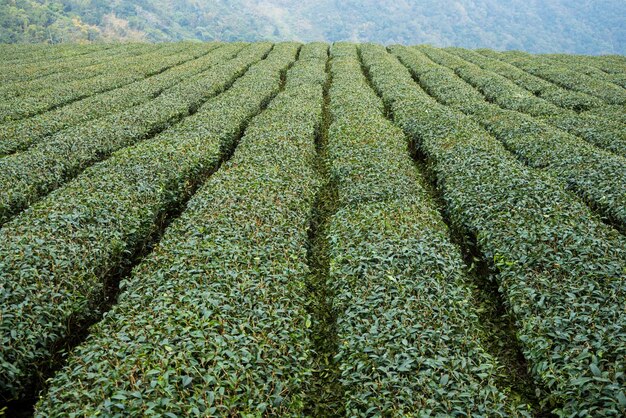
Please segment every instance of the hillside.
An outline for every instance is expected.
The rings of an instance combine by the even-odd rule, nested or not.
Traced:
[[[544,1],[540,0],[429,0],[408,1],[264,0],[113,0],[0,0],[0,42],[50,42],[104,40],[127,40],[170,41],[188,39],[235,41],[277,40],[322,41],[340,41],[413,44],[430,43],[438,46],[485,47],[496,49],[518,49],[533,52],[561,52],[595,54],[626,53],[626,27],[622,18],[626,15],[626,2],[619,0]]]
[[[0,45],[0,416],[90,416],[540,416],[626,416],[626,194],[626,57],[616,56],[533,55],[519,52],[347,43],[217,43],[179,42],[72,45]]]

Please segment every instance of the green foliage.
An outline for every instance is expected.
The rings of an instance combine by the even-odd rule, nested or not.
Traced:
[[[591,77],[599,78],[626,88],[626,71],[622,65],[605,60],[590,60],[589,57],[578,55],[553,54],[545,56],[559,65],[564,65],[571,69],[581,72]]]
[[[159,226],[160,219],[189,193],[192,178],[215,168],[221,154],[231,146],[247,117],[254,113],[276,88],[276,79],[267,89],[251,90],[252,109],[242,107],[236,94],[250,90],[250,84],[261,84],[266,73],[259,70],[261,74],[249,81],[224,97],[219,96],[184,123],[148,141],[122,151],[101,165],[96,166],[67,187],[49,196],[17,221],[6,224],[0,231],[0,281],[3,291],[2,331],[10,332],[2,342],[0,389],[11,396],[18,396],[35,373],[39,362],[45,363],[51,354],[52,344],[68,335],[68,320],[76,321],[93,314],[92,309],[102,297],[106,277],[118,271]],[[211,69],[180,84],[168,94],[173,99],[164,103],[175,104],[174,100],[199,100],[220,92],[269,52],[270,44],[256,44],[248,47],[233,60],[225,60]],[[276,66],[289,57],[289,49],[268,62]],[[111,138],[102,133],[98,139],[111,148]],[[213,132],[203,126],[206,117],[214,121]],[[96,149],[95,141],[84,145],[86,153]],[[122,133],[127,131],[126,125],[120,125]],[[50,275],[42,276],[39,271],[48,271]],[[64,161],[54,160],[60,166]],[[212,142],[203,143],[209,137]]]
[[[624,106],[618,105],[607,105],[588,110],[581,114],[595,117],[599,117],[603,119],[607,119],[620,122],[622,125],[626,125],[626,112]]]
[[[621,75],[626,73],[625,57],[540,56],[419,47],[336,44],[322,44],[176,44],[0,46],[0,106],[4,120],[0,127],[0,397],[9,402],[34,393],[53,368],[61,366],[40,396],[37,416],[237,415],[299,416],[332,410],[336,415],[481,416],[522,416],[550,410],[561,416],[623,416],[626,412],[626,237],[626,180],[624,106],[618,103]],[[108,2],[83,1],[97,5],[87,19],[96,26]],[[142,31],[140,10],[127,7],[125,12]],[[508,372],[509,365],[522,370],[520,376]],[[77,2],[55,12],[70,12]],[[87,340],[69,351],[85,335]]]
[[[567,66],[551,61],[547,58],[538,55],[534,56],[521,52],[510,52],[499,54],[490,51],[489,56],[495,56],[499,59],[514,65],[532,74],[545,79],[565,88],[586,93],[599,98],[609,104],[620,105],[626,105],[626,93],[623,89],[607,80],[608,75],[605,74],[605,79],[590,76]]]
[[[626,158],[604,151],[541,121],[514,110],[519,110],[537,116],[570,112],[556,107],[538,98],[505,79],[481,70],[477,67],[442,51],[427,47],[419,49],[434,60],[449,67],[445,68],[434,63],[425,55],[411,48],[393,47],[394,51],[419,80],[421,86],[430,94],[442,103],[453,107],[471,116],[500,141],[522,161],[533,167],[544,170],[580,196],[626,231],[626,173]],[[624,141],[615,140],[611,148],[626,157],[626,129],[620,129]]]
[[[207,46],[195,44],[176,43],[164,46],[163,52],[153,46],[129,47],[133,49],[139,49],[140,56],[106,62],[94,68],[89,67],[72,72],[65,72],[60,75],[60,79],[51,84],[46,83],[40,88],[29,89],[28,85],[39,82],[36,80],[7,92],[8,98],[0,103],[0,121],[5,122],[25,118],[68,103],[105,91],[120,87],[160,72],[172,66],[177,65],[203,54]],[[149,51],[145,54],[140,54],[144,48]],[[157,50],[151,53],[152,48]]]
[[[447,415],[466,414],[492,416],[510,416],[525,415],[523,406],[517,406],[496,383],[498,364],[483,348],[477,326],[477,318],[471,295],[467,287],[460,253],[449,240],[448,230],[427,193],[406,149],[406,141],[401,131],[385,118],[382,101],[368,85],[360,66],[355,45],[336,44],[332,47],[330,102],[329,109],[332,120],[329,130],[328,163],[338,190],[338,212],[331,217],[328,235],[330,246],[330,272],[328,284],[334,294],[333,307],[338,313],[338,352],[336,358],[340,368],[347,416],[408,415]]]
[[[519,86],[538,97],[550,102],[561,108],[572,110],[579,113],[564,112],[553,109],[551,113],[541,115],[549,122],[602,147],[610,149],[614,142],[625,142],[623,126],[626,122],[626,111],[624,106],[618,105],[608,105],[597,97],[578,91],[568,90],[548,81],[533,75],[511,64],[471,51],[458,48],[453,48],[445,50],[477,65],[485,70],[490,71],[509,79]],[[582,57],[601,63],[608,57]],[[483,54],[490,55],[490,51],[482,50]]]
[[[47,137],[61,130],[105,116],[112,113],[116,113],[140,104],[150,101],[167,89],[188,78],[204,72],[228,58],[232,58],[243,48],[244,44],[229,44],[214,50],[209,47],[206,51],[195,49],[189,52],[195,55],[202,52],[209,52],[207,54],[167,69],[158,64],[164,71],[122,87],[106,92],[100,93],[41,114],[28,118],[0,125],[0,154],[10,154],[27,148],[32,144],[42,141]]]
[[[312,165],[315,155],[315,136],[321,124],[323,94],[318,74],[325,67],[325,45],[319,58],[302,59],[287,76],[288,83],[263,113],[252,120],[234,154],[194,195],[182,216],[173,223],[153,253],[125,281],[118,305],[92,331],[90,339],[71,356],[68,366],[52,380],[48,394],[38,404],[36,415],[44,417],[72,414],[192,416],[262,416],[301,416],[304,390],[311,373],[309,333],[305,308],[306,245],[309,220],[319,183]],[[296,44],[277,45],[266,61],[255,66],[226,93],[222,106],[207,106],[207,114],[196,120],[196,140],[178,139],[201,148],[203,140],[218,144],[219,138],[237,132],[247,113],[268,100],[280,87],[280,74],[296,56]],[[178,156],[193,159],[193,149]],[[304,50],[319,49],[314,45]]]
[[[153,100],[118,113],[113,113],[85,124],[72,127],[58,132],[49,138],[24,152],[11,155],[0,159],[0,183],[3,193],[0,197],[0,223],[4,223],[15,214],[24,209],[40,197],[60,186],[90,165],[105,158],[115,151],[150,137],[190,114],[207,100],[221,92],[229,86],[253,63],[262,58],[269,48],[269,44],[255,44],[231,62],[225,62],[205,72],[185,80],[166,90]]]
[[[626,292],[626,240],[614,230],[601,223],[583,204],[548,178],[518,163],[499,142],[489,135],[468,116],[438,103],[416,85],[407,69],[381,47],[365,46],[362,50],[365,64],[372,76],[372,82],[388,104],[395,120],[425,156],[441,191],[451,222],[474,239],[485,260],[493,262],[501,289],[516,321],[517,334],[532,375],[538,384],[542,402],[563,416],[592,415],[623,416],[626,407],[622,401],[626,375],[626,314],[622,308]]]
[[[1,64],[3,67],[3,73],[17,67],[22,69],[29,68],[37,70],[38,65],[43,60],[45,64],[59,64],[67,61],[70,65],[73,60],[87,57],[92,53],[96,53],[117,46],[114,44],[59,44],[55,45],[43,44],[0,44],[0,49],[3,58]],[[35,76],[34,72],[25,71],[24,77],[29,78]]]
[[[0,80],[4,83],[12,83],[25,82],[55,74],[60,77],[64,71],[101,62],[108,57],[114,57],[121,52],[127,52],[135,48],[145,48],[145,46],[138,44],[134,46],[115,44],[93,44],[89,45],[72,45],[70,49],[65,45],[15,45],[13,49],[8,45],[0,46],[2,52],[8,57],[0,63],[2,69]],[[12,58],[9,49],[19,50],[20,54]]]
[[[80,57],[76,60],[64,60],[58,65],[52,65],[49,74],[46,68],[37,67],[30,78],[27,74],[28,66],[14,65],[5,65],[3,69],[8,70],[3,72],[3,78],[8,82],[0,87],[0,99],[6,100],[22,96],[33,95],[40,90],[62,83],[84,80],[102,75],[111,70],[111,63],[121,61],[127,65],[132,65],[144,57],[149,58],[149,53],[156,52],[160,55],[167,54],[167,49],[161,51],[158,45],[134,44],[125,44],[117,47],[108,49],[99,54],[91,54],[87,57]]]
[[[604,105],[604,102],[598,98],[584,93],[565,89],[555,84],[527,72],[513,65],[495,58],[497,55],[488,56],[482,54],[491,54],[486,50],[471,51],[459,48],[451,48],[445,50],[458,55],[462,58],[477,65],[486,70],[491,71],[509,79],[521,87],[531,92],[536,96],[552,103],[562,108],[577,111],[584,111]]]

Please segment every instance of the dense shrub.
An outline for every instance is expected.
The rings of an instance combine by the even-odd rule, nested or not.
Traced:
[[[605,118],[583,114],[579,114],[574,111],[561,108],[535,95],[504,77],[481,68],[456,56],[435,48],[427,47],[420,47],[419,50],[430,57],[434,61],[451,69],[462,79],[477,89],[491,102],[503,108],[525,113],[539,120],[578,136],[595,145],[626,157],[626,127],[618,121],[612,121]]]
[[[13,153],[18,150],[22,150],[52,134],[66,128],[90,121],[150,101],[168,89],[190,77],[206,71],[217,64],[221,64],[235,56],[244,46],[244,44],[228,44],[209,50],[207,55],[168,69],[160,73],[108,92],[100,93],[47,112],[28,118],[10,122],[0,125],[0,155]]]
[[[597,78],[601,80],[610,82],[626,88],[626,72],[622,63],[622,65],[603,59],[604,57],[596,57],[580,55],[562,54],[548,54],[541,57],[547,57],[554,61],[559,65],[564,65],[573,70],[578,71],[593,78]]]
[[[206,74],[198,74],[177,84],[153,100],[118,113],[112,114],[88,123],[63,130],[58,132],[48,139],[23,152],[0,159],[0,189],[4,190],[0,197],[0,225],[47,193],[74,177],[91,164],[104,159],[114,151],[134,144],[159,132],[188,115],[207,100],[223,91],[245,72],[250,65],[264,57],[270,49],[270,43],[251,44],[235,59],[214,67]]]
[[[491,51],[480,50],[480,52],[501,60],[512,64],[532,74],[552,82],[562,87],[596,96],[609,104],[618,104],[622,105],[626,104],[626,91],[622,88],[608,81],[589,76],[576,70],[552,61],[548,58],[539,55],[533,56],[522,52],[512,51],[504,53],[498,53]]]
[[[159,245],[124,284],[119,302],[103,321],[93,328],[89,339],[76,349],[67,366],[52,380],[50,390],[38,405],[36,416],[95,415],[119,416],[138,415],[189,416],[302,416],[304,390],[311,373],[308,319],[305,308],[306,250],[308,225],[319,184],[313,165],[316,156],[315,137],[321,125],[323,94],[317,75],[327,61],[325,57],[297,62],[294,73],[287,73],[288,85],[260,116],[253,119],[232,158],[215,173],[190,201],[186,210],[168,229]],[[247,93],[232,96],[233,102],[255,96],[255,82],[269,83],[269,74],[261,71],[246,82]],[[289,56],[293,61],[296,45],[282,46],[283,69]],[[278,60],[271,80],[278,84]],[[209,129],[213,121],[203,119]]]
[[[538,97],[548,101],[562,108],[577,111],[582,111],[604,106],[605,102],[600,99],[585,93],[569,90],[527,72],[511,64],[499,60],[490,51],[484,50],[479,50],[475,51],[459,48],[447,48],[445,50],[479,66],[485,70],[492,71],[510,80],[519,86],[529,91]]]
[[[501,290],[517,326],[517,334],[532,375],[538,384],[542,401],[563,416],[593,415],[622,416],[626,410],[624,399],[626,344],[626,313],[621,309],[626,293],[626,240],[614,230],[601,223],[583,204],[552,181],[515,161],[499,142],[490,136],[469,117],[439,104],[417,86],[406,68],[380,46],[364,46],[361,53],[374,85],[390,108],[394,118],[427,159],[443,197],[451,222],[474,239],[485,260],[494,263]]]
[[[484,96],[456,75],[452,70],[434,63],[421,52],[406,47],[392,47],[393,51],[419,80],[421,86],[439,101],[471,116],[499,140],[522,161],[535,168],[543,169],[559,181],[563,186],[572,190],[616,224],[621,230],[626,230],[626,179],[626,159],[595,147],[578,138],[557,129],[525,114],[503,108],[485,101]],[[461,73],[489,91],[489,97],[500,102],[532,103],[532,99],[506,90],[508,85],[489,75],[481,75],[460,63]],[[458,58],[447,59],[436,51],[429,48],[427,53],[452,66]],[[623,151],[626,156],[626,142]],[[482,81],[475,80],[484,77]]]
[[[338,191],[338,210],[331,218],[328,234],[330,266],[328,285],[334,295],[333,308],[338,314],[338,353],[335,358],[340,369],[346,416],[458,415],[510,416],[524,413],[497,383],[498,365],[482,346],[477,325],[477,318],[459,250],[451,243],[448,230],[423,186],[423,180],[411,160],[403,133],[385,118],[383,103],[369,86],[360,66],[355,44],[334,44],[331,55],[332,84],[329,91],[331,123],[328,138],[328,165]]]
[[[172,66],[185,62],[206,52],[207,46],[181,43],[165,47],[183,53],[169,56],[159,51],[127,60],[114,60],[103,66],[101,75],[81,80],[70,81],[66,83],[54,83],[45,88],[20,96],[5,100],[0,103],[0,121],[5,122],[25,118],[68,103],[105,91],[119,87],[158,73]],[[183,52],[190,49],[190,53]]]
[[[0,82],[6,83],[26,81],[73,69],[91,62],[98,62],[109,57],[113,57],[127,50],[125,44],[108,44],[72,45],[60,45],[52,47],[48,45],[19,45],[15,46],[1,45],[3,58],[0,62]],[[14,55],[8,50],[13,49]],[[143,46],[139,45],[134,48],[140,48]]]
[[[166,47],[157,45],[135,44],[127,44],[127,45],[92,56],[76,62],[74,66],[48,75],[39,73],[35,79],[24,81],[13,81],[0,86],[0,97],[3,101],[27,96],[40,95],[40,90],[52,87],[57,87],[61,84],[84,80],[103,75],[112,69],[111,63],[121,61],[127,65],[133,66],[145,59],[149,59],[154,54],[166,56],[183,51],[190,48],[183,48],[179,45],[171,44]]]
[[[293,45],[277,46],[273,54],[255,66],[228,91],[205,104],[195,115],[151,140],[121,151],[105,162],[95,166],[66,187],[61,189],[0,230],[0,275],[3,291],[2,330],[11,330],[10,337],[3,341],[1,382],[2,391],[17,394],[26,385],[40,363],[44,363],[50,355],[51,345],[68,334],[68,321],[79,321],[94,314],[93,309],[103,300],[107,277],[123,269],[159,229],[169,210],[175,209],[192,192],[205,175],[216,169],[221,159],[232,147],[244,125],[278,90],[281,72],[293,59],[297,48]],[[257,56],[270,46],[263,45],[256,49]]]

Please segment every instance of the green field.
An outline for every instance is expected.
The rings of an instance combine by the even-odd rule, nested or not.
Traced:
[[[47,417],[86,416],[568,416],[626,416],[626,60],[624,56],[532,55],[520,52],[344,43],[185,43],[0,46],[0,414]]]

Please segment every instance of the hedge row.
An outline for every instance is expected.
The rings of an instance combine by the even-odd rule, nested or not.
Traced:
[[[391,49],[418,79],[421,86],[430,94],[441,102],[471,116],[500,141],[521,160],[532,167],[545,170],[566,187],[572,190],[626,232],[626,158],[599,149],[578,138],[516,111],[503,109],[496,105],[485,102],[484,97],[470,85],[457,76],[453,70],[434,63],[426,55],[412,48],[392,47]],[[516,101],[515,96],[522,102],[524,97],[507,91],[503,83],[488,74],[483,75],[459,63],[457,72],[481,87],[493,100],[511,107],[522,107],[509,104]],[[423,49],[431,57],[450,66],[455,66],[457,58],[449,59],[436,51]],[[626,156],[626,142],[622,150]]]
[[[111,51],[106,50],[101,54],[91,56],[87,59],[77,60],[72,67],[68,66],[61,72],[39,77],[33,80],[6,83],[0,86],[0,97],[4,100],[15,99],[22,96],[31,96],[43,89],[48,89],[52,86],[57,87],[64,83],[77,82],[81,80],[86,81],[91,78],[105,74],[110,71],[112,61],[122,61],[129,65],[136,65],[144,57],[148,57],[153,54],[170,55],[181,51],[181,47],[176,44],[172,44],[167,46],[146,44],[129,44]]]
[[[480,50],[480,52],[488,56],[514,65],[532,74],[565,88],[586,93],[599,98],[609,104],[617,104],[622,105],[626,104],[626,91],[622,88],[610,82],[591,77],[569,68],[565,65],[561,65],[539,55],[534,56],[521,52],[510,51],[505,53],[501,53],[485,50]]]
[[[605,120],[616,121],[626,125],[626,112],[623,105],[608,105],[598,98],[585,93],[564,89],[552,83],[537,77],[510,64],[499,60],[497,54],[489,50],[479,50],[483,55],[477,52],[456,48],[452,48],[447,50],[488,70],[493,71],[512,80],[517,84],[536,95],[561,107],[579,112],[581,115],[599,117]],[[584,133],[584,126],[579,134],[582,137]],[[581,122],[574,121],[574,126]]]
[[[331,218],[328,231],[330,272],[327,283],[333,295],[333,308],[338,314],[338,353],[335,357],[340,369],[346,416],[388,416],[473,415],[498,416],[524,415],[522,405],[518,408],[506,392],[496,387],[498,364],[484,349],[480,340],[476,314],[459,250],[450,241],[448,230],[423,186],[423,181],[411,160],[403,132],[385,118],[383,102],[369,86],[360,66],[356,46],[351,44],[334,44],[331,53],[332,82],[329,93],[331,122],[328,137],[328,163],[331,175],[338,188],[338,210]]]
[[[616,84],[622,88],[626,88],[626,71],[623,64],[621,65],[607,61],[597,60],[591,56],[560,54],[550,54],[541,56],[546,57],[560,65],[564,65],[573,70],[582,72],[583,74]]]
[[[619,122],[626,126],[626,111],[623,105],[607,105],[602,107],[591,109],[587,111],[581,113],[581,115],[590,115],[595,117],[599,117],[610,120]]]
[[[626,384],[626,314],[622,308],[626,292],[626,239],[613,229],[603,224],[579,201],[549,179],[515,161],[506,149],[469,117],[439,104],[416,85],[407,69],[382,47],[363,46],[362,55],[374,85],[388,105],[396,121],[426,158],[435,177],[451,221],[457,228],[476,240],[477,247],[486,261],[493,263],[503,296],[516,323],[518,337],[531,374],[538,384],[543,402],[562,416],[583,416],[592,415],[623,416],[626,410],[623,388]]]
[[[134,63],[123,60],[113,62],[106,73],[86,80],[81,80],[55,85],[34,92],[23,97],[18,97],[4,101],[0,105],[0,121],[5,122],[25,118],[45,111],[95,94],[114,89],[158,73],[168,68],[205,54],[211,46],[181,43],[176,46],[180,49],[180,53],[169,57],[157,52],[143,57],[137,57]]]
[[[10,65],[17,62],[27,63],[40,61],[44,59],[56,60],[76,56],[84,55],[99,50],[113,48],[113,44],[98,43],[88,44],[70,44],[69,43],[52,45],[46,44],[0,44],[0,66]]]
[[[278,91],[281,72],[294,58],[298,46],[288,44],[277,46],[267,58],[254,66],[225,93],[209,101],[194,115],[153,139],[120,151],[106,161],[91,168],[65,187],[55,192],[0,230],[0,276],[7,291],[5,295],[2,330],[13,330],[11,337],[3,343],[2,368],[0,388],[12,394],[24,387],[35,370],[33,366],[49,357],[51,344],[67,335],[68,318],[76,320],[92,315],[92,307],[101,302],[106,277],[123,268],[161,226],[163,219],[187,197],[208,173],[215,170],[227,151],[232,148],[244,125]],[[24,260],[23,254],[31,255]]]
[[[158,47],[141,44],[126,44],[107,49],[102,49],[83,55],[58,60],[41,58],[39,62],[33,63],[20,63],[4,65],[0,64],[0,80],[3,84],[0,88],[0,90],[10,92],[14,85],[21,85],[32,83],[36,86],[44,79],[54,79],[58,77],[62,77],[67,72],[71,72],[84,67],[92,66],[96,66],[108,60],[131,56],[154,51]]]
[[[535,95],[565,109],[573,110],[578,112],[595,108],[602,107],[605,103],[600,99],[594,96],[584,93],[563,88],[553,83],[531,74],[513,65],[495,58],[496,54],[489,50],[480,50],[474,51],[461,48],[446,48],[445,50],[479,66],[486,70],[494,72],[509,79],[521,87],[531,92]]]
[[[424,46],[418,48],[432,60],[453,70],[458,76],[481,92],[489,101],[507,109],[523,112],[580,137],[593,144],[622,156],[626,156],[626,127],[622,123],[588,115],[582,115],[570,110],[563,109],[538,97],[504,77],[487,70],[483,70],[478,66],[439,49]]]
[[[588,56],[583,55],[584,56],[577,56],[586,61],[591,65],[595,66],[608,73],[613,74],[626,74],[626,59],[621,55]]]
[[[73,44],[67,44],[65,50],[47,47],[28,55],[24,54],[19,58],[3,60],[0,63],[0,82],[17,82],[24,81],[63,71],[67,68],[75,68],[76,63],[85,60],[89,60],[93,56],[100,56],[104,53],[113,55],[118,53],[117,49],[124,50],[124,45],[104,44],[79,45]],[[16,44],[17,51],[24,51],[25,44]]]
[[[580,63],[590,67],[594,67],[603,71],[609,74],[626,74],[626,60],[624,60],[623,56],[617,55],[607,55],[593,56],[587,55],[565,54],[547,54],[548,57],[562,60],[566,60],[575,64]]]
[[[41,141],[47,136],[66,128],[90,121],[106,115],[115,113],[146,102],[153,99],[164,91],[189,77],[208,70],[212,67],[234,57],[245,45],[240,43],[221,46],[205,55],[169,69],[163,72],[120,88],[94,95],[59,108],[29,118],[11,122],[0,125],[0,155],[7,155],[27,148],[31,145]]]
[[[132,145],[159,132],[193,112],[208,99],[222,92],[247,70],[250,65],[261,59],[267,54],[271,47],[269,43],[257,43],[249,46],[233,60],[218,65],[203,73],[182,81],[153,100],[121,112],[106,116],[97,120],[60,131],[44,141],[23,152],[0,158],[0,189],[4,190],[0,197],[0,225],[44,195],[63,184],[93,163],[104,159],[116,150]]]
[[[57,62],[42,59],[41,63],[22,65],[10,65],[4,68],[0,76],[0,80],[4,80],[0,88],[0,97],[6,100],[20,96],[30,94],[29,87],[33,91],[52,86],[56,83],[61,83],[65,80],[70,81],[87,78],[102,73],[102,68],[108,66],[114,59],[132,59],[143,54],[148,54],[159,50],[163,46],[144,44],[123,44],[113,48],[105,49],[82,56],[61,60]],[[101,70],[91,75],[90,69]]]
[[[118,303],[102,322],[96,325],[87,341],[75,350],[68,363],[51,382],[50,389],[37,406],[36,416],[46,417],[69,416],[302,416],[304,391],[311,373],[309,324],[305,303],[307,229],[319,184],[313,165],[316,156],[315,137],[321,123],[323,92],[316,75],[325,66],[325,59],[310,59],[295,66],[309,69],[314,74],[309,82],[305,71],[269,104],[268,109],[252,121],[231,160],[212,176],[191,200],[180,218],[169,227],[156,250],[134,270],[132,277],[126,281]],[[251,77],[246,90],[232,99],[245,102],[255,95],[256,86]],[[271,76],[275,91],[278,87],[278,73]],[[290,60],[294,56],[295,46],[290,44]],[[235,106],[228,113],[233,117],[238,111]],[[270,75],[266,74],[259,82],[265,83]],[[209,127],[212,120],[204,118]]]
[[[55,60],[59,60],[76,57],[105,49],[110,49],[119,46],[120,44],[103,43],[81,44],[73,44],[67,43],[54,45],[46,44],[1,44],[2,56],[0,60],[0,65],[4,66],[13,64],[19,62],[24,63],[41,63],[43,59]]]

